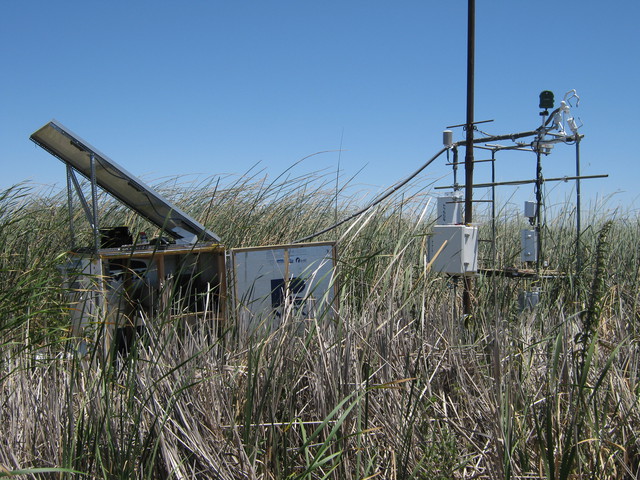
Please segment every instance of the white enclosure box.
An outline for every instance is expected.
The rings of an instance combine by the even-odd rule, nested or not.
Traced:
[[[433,229],[433,234],[429,237],[428,248],[429,261],[432,262],[432,268],[433,270],[454,275],[463,275],[472,274],[477,271],[478,243],[478,228],[474,226],[456,225],[436,225]]]
[[[522,250],[521,254],[521,258],[523,262],[536,262],[538,258],[537,254],[538,250],[538,239],[537,232],[532,229],[523,229],[521,232],[521,246]]]
[[[436,223],[439,225],[457,225],[462,224],[462,209],[463,201],[461,192],[454,192],[447,195],[437,198],[437,216]]]

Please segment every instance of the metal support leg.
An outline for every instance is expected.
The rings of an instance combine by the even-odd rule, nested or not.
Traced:
[[[95,170],[95,157],[92,152],[90,155],[91,181],[92,205],[92,224],[94,240],[94,247],[96,254],[100,248],[99,235],[98,215],[97,194],[96,172]]]
[[[579,275],[582,267],[581,251],[580,247],[581,239],[581,201],[580,168],[580,142],[581,136],[576,134],[576,211],[576,270]]]
[[[76,245],[75,240],[75,236],[73,204],[72,181],[73,175],[73,171],[71,166],[67,164],[67,198],[69,217],[70,239],[71,249],[75,250]]]
[[[79,199],[86,218],[90,225],[93,225],[92,214],[88,204],[81,187],[73,171],[70,172],[70,177]]]

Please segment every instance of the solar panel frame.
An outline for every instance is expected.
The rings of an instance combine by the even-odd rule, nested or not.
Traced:
[[[189,215],[181,210],[157,192],[56,120],[51,120],[29,137],[33,142],[85,177],[90,180],[91,176],[91,155],[93,154],[95,162],[96,184],[127,206],[154,224],[175,239],[186,238],[182,230],[194,235],[201,241],[220,243],[220,238]]]

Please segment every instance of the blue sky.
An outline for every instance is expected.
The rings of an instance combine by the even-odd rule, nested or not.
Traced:
[[[357,172],[356,188],[376,193],[405,176],[441,148],[442,130],[448,125],[465,122],[466,66],[466,1],[233,1],[41,1],[3,2],[0,23],[1,61],[0,157],[4,166],[0,189],[27,179],[35,185],[65,185],[63,164],[30,142],[28,136],[53,117],[130,171],[149,182],[176,175],[201,176],[244,173],[255,165],[274,177],[301,158],[323,150],[344,150],[314,156],[295,167],[301,173],[340,168],[344,181]],[[609,205],[636,208],[640,159],[634,144],[638,124],[640,71],[636,25],[640,17],[640,2],[630,1],[611,3],[572,0],[560,3],[496,0],[477,2],[476,73],[476,120],[494,119],[480,128],[494,135],[535,129],[539,124],[538,93],[543,90],[554,90],[557,104],[567,90],[576,89],[582,101],[573,112],[583,122],[582,174],[610,174],[608,179],[582,182],[586,199],[610,197]],[[497,161],[498,180],[531,178],[535,172],[535,158],[528,154],[502,154]],[[545,177],[573,175],[575,166],[575,148],[559,145],[543,162]],[[444,157],[425,173],[425,185],[448,174]],[[571,195],[571,183],[552,186],[558,196]],[[488,167],[476,166],[476,180],[488,181]],[[519,187],[516,197],[532,198],[532,187]],[[498,191],[505,200],[512,196],[512,188]],[[458,128],[455,140],[464,138]]]

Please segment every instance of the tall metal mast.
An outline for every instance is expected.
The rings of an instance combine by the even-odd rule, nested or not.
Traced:
[[[474,157],[473,147],[474,141],[474,76],[475,54],[475,0],[468,0],[468,13],[467,76],[466,135],[465,170],[465,206],[464,221],[466,225],[471,225],[473,218],[472,210],[473,194],[473,179]],[[463,300],[463,311],[465,315],[470,314],[471,308],[471,279],[465,275],[464,279]]]

